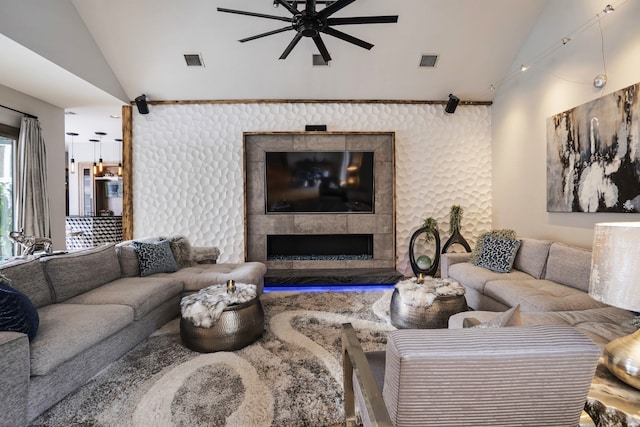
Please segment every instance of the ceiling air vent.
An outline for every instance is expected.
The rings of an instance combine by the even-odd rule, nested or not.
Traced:
[[[439,55],[422,55],[421,57],[419,66],[422,67],[435,67],[437,62],[438,56]]]
[[[184,54],[185,61],[187,66],[199,67],[203,67],[204,66],[201,55],[199,54]]]
[[[329,64],[329,62],[325,61],[322,55],[317,54],[313,54],[312,57],[312,65],[315,66],[328,66]]]

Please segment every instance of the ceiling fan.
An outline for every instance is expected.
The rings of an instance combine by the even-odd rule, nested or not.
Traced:
[[[312,38],[325,62],[329,62],[331,57],[321,37],[321,33],[330,35],[369,50],[374,45],[333,28],[331,26],[342,25],[388,23],[396,23],[399,16],[377,16],[355,17],[331,18],[332,15],[357,0],[337,0],[333,2],[323,1],[327,6],[317,12],[316,7],[316,0],[306,0],[302,10],[298,10],[298,1],[274,0],[274,6],[281,5],[291,13],[292,17],[287,17],[221,8],[217,8],[218,12],[223,12],[284,21],[291,23],[285,27],[238,40],[242,43],[294,29],[297,33],[279,58],[285,60],[303,36]]]

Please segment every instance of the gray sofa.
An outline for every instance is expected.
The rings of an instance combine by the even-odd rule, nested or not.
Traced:
[[[521,239],[522,243],[516,255],[512,270],[507,273],[498,273],[470,263],[468,253],[442,254],[441,275],[459,281],[465,288],[468,305],[476,311],[472,316],[483,322],[498,313],[520,304],[523,325],[557,324],[568,324],[583,332],[601,347],[611,340],[636,331],[631,323],[634,315],[630,312],[595,301],[588,294],[591,260],[591,251],[556,242],[532,239]],[[450,318],[449,327],[461,327],[464,317],[470,317],[469,313],[461,313]]]
[[[173,273],[159,273],[144,277],[132,274],[135,269],[130,256],[133,251],[127,241],[116,249],[114,244],[77,252],[26,261],[17,261],[0,265],[0,272],[11,280],[11,286],[26,294],[37,309],[40,320],[38,332],[30,343],[26,334],[11,332],[0,332],[0,349],[2,373],[0,380],[0,426],[23,426],[82,385],[112,362],[119,358],[159,327],[179,314],[179,302],[183,295],[216,283],[225,283],[228,279],[257,284],[261,292],[266,268],[262,263],[216,264],[216,258],[201,259],[196,265],[183,268]],[[216,256],[217,250],[195,252],[196,256],[203,253]]]

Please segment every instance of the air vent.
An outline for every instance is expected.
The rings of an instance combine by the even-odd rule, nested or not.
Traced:
[[[438,56],[439,55],[422,55],[421,57],[419,66],[422,67],[435,67],[437,62]]]
[[[199,54],[184,54],[185,62],[186,60],[186,65],[190,67],[204,67],[204,66],[201,55]]]
[[[315,66],[328,66],[329,64],[329,62],[325,61],[323,57],[321,55],[317,54],[313,54],[312,57],[312,65]]]

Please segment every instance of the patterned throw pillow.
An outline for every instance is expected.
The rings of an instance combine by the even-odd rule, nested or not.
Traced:
[[[471,253],[470,257],[469,262],[476,265],[477,261],[483,250],[483,241],[484,237],[489,236],[497,238],[511,240],[515,240],[517,236],[516,232],[511,229],[498,229],[487,232],[480,235],[478,240],[476,244]]]
[[[5,331],[20,332],[28,335],[29,340],[32,340],[35,336],[39,326],[39,315],[32,303],[26,295],[5,283],[0,280],[0,331]]]
[[[510,272],[516,255],[521,243],[520,240],[501,239],[490,236],[486,236],[482,239],[483,248],[482,252],[476,261],[475,265],[486,268],[493,271],[505,273]]]
[[[168,240],[162,240],[162,241],[150,243],[135,241],[132,244],[138,258],[140,274],[142,277],[157,273],[170,272],[176,272],[178,268]]]

